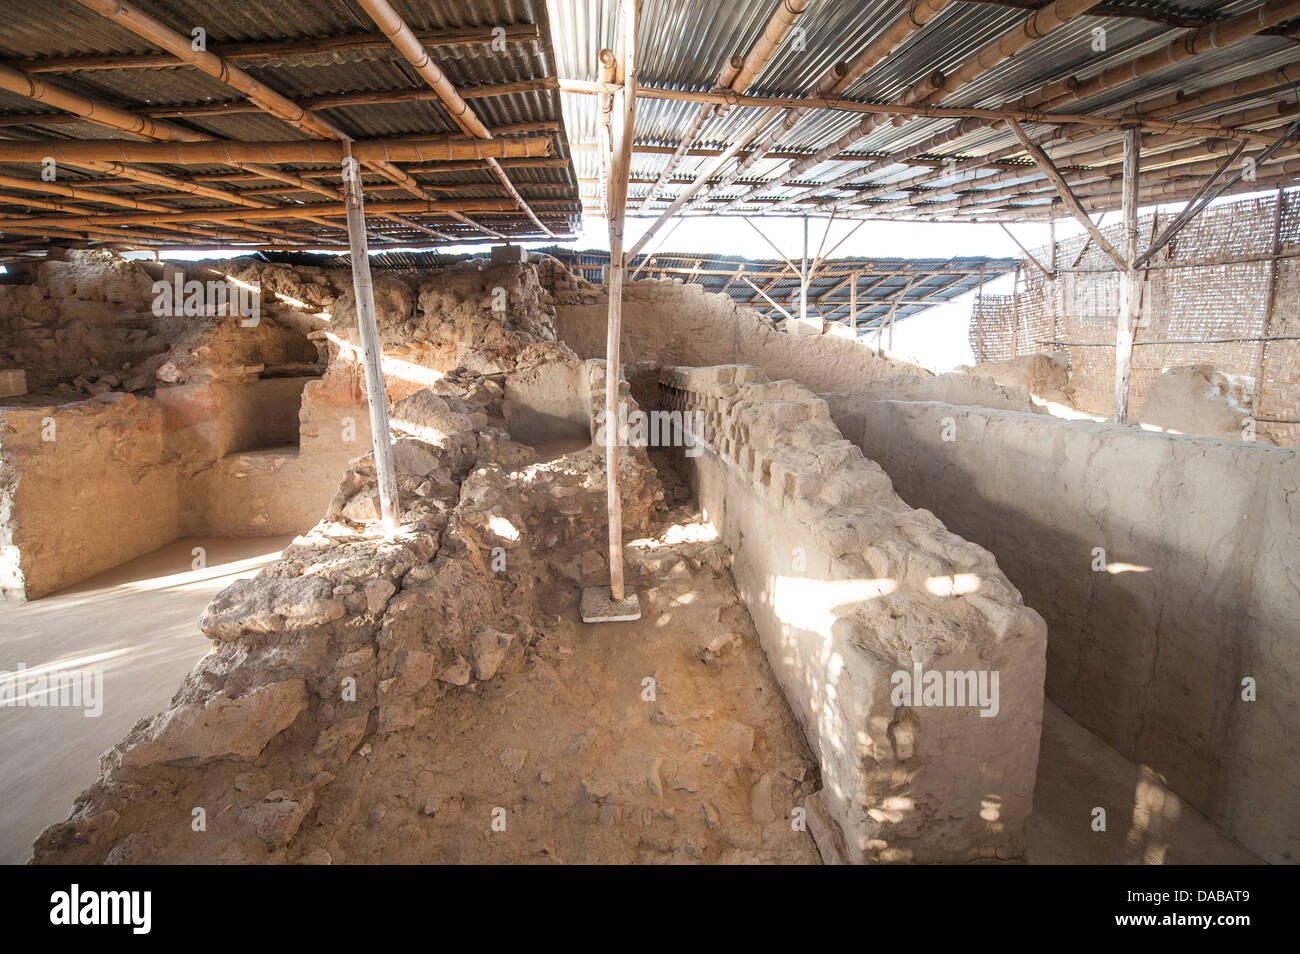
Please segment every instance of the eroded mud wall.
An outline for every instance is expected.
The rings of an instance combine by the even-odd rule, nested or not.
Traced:
[[[0,412],[0,594],[5,598],[36,598],[166,545],[179,535],[180,515],[175,466],[166,456],[163,413],[155,402],[118,394],[63,407],[7,409]]]
[[[696,457],[683,456],[706,516],[734,555],[733,572],[770,662],[822,768],[823,788],[810,802],[809,821],[824,860],[953,862],[1020,856],[1022,826],[1031,809],[1042,714],[1045,628],[1039,615],[1026,608],[987,552],[947,531],[933,515],[909,508],[891,489],[889,479],[834,428],[824,401],[791,382],[768,382],[757,367],[668,368],[661,379],[666,405],[703,414],[703,451]],[[996,703],[982,709],[974,700],[901,698],[897,673],[923,673],[997,673]]]
[[[261,313],[255,323],[217,314],[155,314],[154,275],[143,265],[106,253],[69,253],[69,261],[50,260],[31,270],[16,284],[0,285],[0,367],[22,366],[32,393],[4,400],[3,480],[0,484],[4,593],[11,598],[34,598],[164,545],[179,536],[238,536],[305,532],[315,523],[352,460],[368,452],[371,442],[350,277],[346,271],[278,266],[247,259],[149,267],[170,280],[232,280],[260,290]],[[550,298],[532,265],[496,266],[470,260],[429,275],[376,274],[375,291],[385,384],[390,404],[431,385],[463,364],[509,390],[503,423],[528,440],[570,439],[587,433],[586,376],[579,365],[538,365],[538,349],[555,341]],[[105,503],[88,523],[77,519],[95,494]],[[56,430],[69,444],[56,446],[48,436]],[[70,537],[82,526],[90,528],[84,539]],[[90,476],[99,488],[80,486]]]
[[[873,405],[851,438],[885,468],[904,500],[935,512],[951,530],[990,549],[1011,581],[1048,622],[1047,693],[1065,711],[1130,758],[1165,775],[1171,788],[1261,858],[1285,864],[1300,860],[1300,613],[1296,534],[1300,521],[1300,468],[1295,451],[1236,442],[1154,434],[1134,428],[1064,421],[1049,417],[933,403],[882,401]],[[1243,700],[1246,679],[1253,680],[1255,701]],[[1127,819],[1131,804],[1112,809]]]
[[[861,343],[834,335],[795,336],[781,332],[753,310],[738,306],[727,295],[706,293],[700,285],[644,280],[624,285],[622,359],[628,364],[649,360],[665,365],[702,366],[744,363],[761,368],[772,380],[792,379],[815,392],[856,390],[880,378],[902,375],[930,376],[927,370],[903,362],[879,358]],[[555,299],[557,336],[583,357],[604,357],[608,299],[602,287],[575,279],[557,264],[543,268],[543,281],[549,281]]]

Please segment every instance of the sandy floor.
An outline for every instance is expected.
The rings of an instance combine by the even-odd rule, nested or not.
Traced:
[[[1043,733],[1034,799],[1035,809],[1027,828],[1028,860],[1030,864],[1259,864],[1263,862],[1166,789],[1161,779],[1149,768],[1134,763],[1080,725],[1049,701],[1045,704]],[[1097,806],[1106,809],[1106,831],[1093,831],[1093,811]]]
[[[0,603],[0,671],[14,671],[21,663],[30,672],[40,667],[103,671],[103,714],[88,719],[80,708],[0,707],[0,863],[23,863],[30,857],[32,841],[45,826],[65,818],[76,795],[97,776],[98,756],[124,736],[136,721],[164,709],[186,673],[208,651],[209,643],[196,626],[197,617],[211,597],[237,577],[248,576],[275,558],[291,536],[229,540],[186,539],[51,596],[29,603]],[[206,570],[191,569],[195,546],[206,548]]]
[[[29,604],[0,604],[0,671],[53,665],[104,671],[105,709],[99,718],[85,718],[79,709],[0,707],[0,863],[21,863],[28,858],[33,837],[46,825],[64,818],[75,796],[95,777],[98,755],[122,737],[136,721],[164,708],[184,675],[209,647],[194,623],[206,602],[223,586],[273,560],[289,537],[236,540],[184,540],[53,596]],[[1028,832],[1030,864],[1247,864],[1259,861],[1167,791],[1149,769],[1133,764],[1048,702],[1033,815]],[[1107,832],[1092,831],[1092,809],[1099,805],[1107,809]],[[576,650],[594,629],[573,624],[567,636]],[[205,546],[208,569],[191,571],[192,547]],[[632,669],[654,668],[650,660],[638,659]]]

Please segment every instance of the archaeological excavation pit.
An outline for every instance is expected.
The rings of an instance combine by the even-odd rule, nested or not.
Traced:
[[[1030,865],[1291,865],[1299,852],[1297,518],[1297,209],[1293,191],[1297,3],[1135,5],[743,0],[726,16],[696,0],[533,3],[326,2],[268,33],[260,7],[66,0],[65,21],[0,29],[0,800],[0,861],[38,865],[893,864],[991,867],[989,882]]]

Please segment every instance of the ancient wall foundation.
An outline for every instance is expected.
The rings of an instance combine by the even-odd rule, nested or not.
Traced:
[[[666,368],[660,381],[666,406],[704,415],[699,456],[682,455],[705,515],[734,555],[732,570],[773,668],[821,766],[823,787],[809,803],[809,821],[825,860],[946,862],[1018,857],[1023,823],[1031,809],[1042,713],[1045,627],[1001,574],[989,553],[947,531],[932,514],[908,507],[892,490],[888,477],[835,429],[824,401],[790,381],[770,382],[758,367]],[[957,674],[972,676],[970,698],[903,696],[904,676],[929,685]],[[997,701],[979,707],[975,683],[996,674]]]
[[[1173,790],[1263,859],[1294,863],[1300,855],[1300,709],[1300,624],[1296,610],[1300,582],[1295,543],[1300,517],[1300,472],[1295,451],[1246,443],[1154,434],[1131,427],[1070,422],[1044,416],[935,403],[879,401],[858,419],[862,429],[845,432],[886,469],[903,499],[936,513],[950,529],[991,550],[1008,577],[1048,623],[1047,695],[1064,710],[1127,756],[1163,774]]]

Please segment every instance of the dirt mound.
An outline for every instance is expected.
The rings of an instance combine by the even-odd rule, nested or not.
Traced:
[[[1231,378],[1210,365],[1198,364],[1165,369],[1155,380],[1146,398],[1135,410],[1134,416],[1142,422],[1180,433],[1243,441],[1248,433],[1248,422],[1251,416],[1247,382]],[[1255,433],[1252,439],[1265,443],[1271,443],[1264,433]]]

